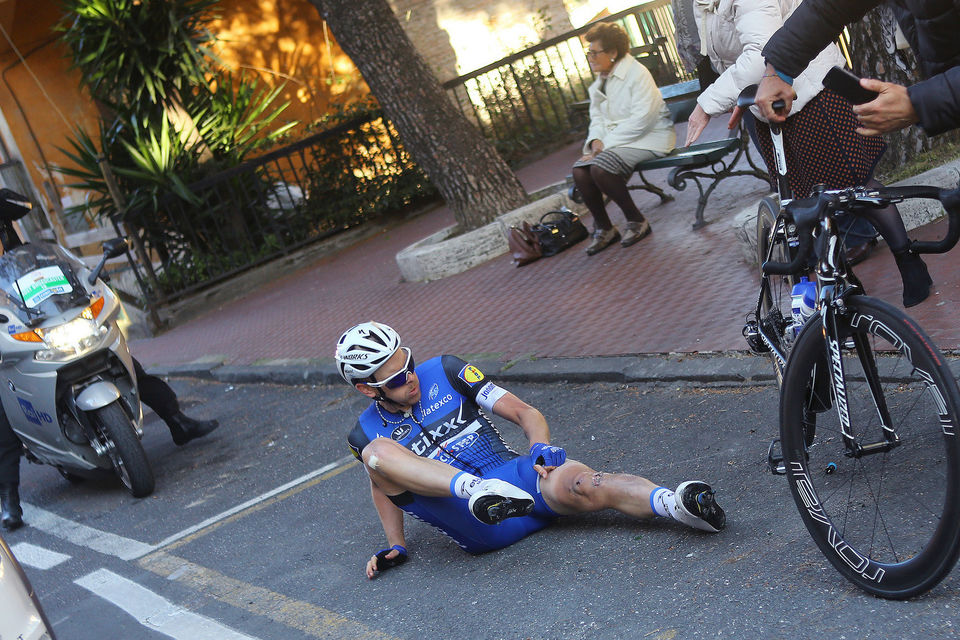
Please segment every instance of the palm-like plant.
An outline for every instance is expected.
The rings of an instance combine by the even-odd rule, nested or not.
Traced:
[[[210,47],[215,39],[203,25],[213,16],[212,9],[217,0],[63,0],[65,15],[57,27],[72,54],[72,65],[81,71],[85,84],[96,99],[136,110],[142,106],[151,109],[170,100],[173,95],[188,95],[196,85],[202,87],[215,59]]]
[[[236,81],[233,76],[219,75],[215,86],[197,97],[197,119],[199,134],[207,144],[214,157],[222,163],[236,164],[252,152],[272,143],[295,126],[295,121],[269,130],[289,103],[273,106],[283,89],[283,85],[270,90],[263,88],[256,78],[251,79],[242,74]]]
[[[102,120],[97,137],[79,128],[68,141],[70,149],[61,149],[74,165],[57,168],[75,181],[69,185],[91,193],[86,203],[71,208],[108,216],[137,211],[143,214],[129,220],[161,255],[172,254],[162,247],[172,239],[182,247],[189,236],[195,252],[211,251],[192,229],[177,229],[162,209],[166,197],[173,196],[192,206],[198,218],[217,214],[190,191],[188,185],[209,171],[241,162],[247,154],[272,141],[296,123],[276,128],[276,120],[286,105],[273,105],[282,89],[266,90],[254,79],[234,79],[221,69],[211,50],[214,39],[203,23],[211,17],[216,0],[62,0],[66,15],[57,26],[71,52],[73,66],[81,71],[85,84],[101,107]],[[124,212],[117,212],[101,171],[101,158],[107,159],[127,200]]]

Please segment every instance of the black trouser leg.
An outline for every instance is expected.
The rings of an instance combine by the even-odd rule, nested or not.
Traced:
[[[180,410],[178,399],[172,388],[160,378],[146,373],[136,358],[133,359],[141,401],[148,406],[164,421],[168,422],[178,414]]]
[[[3,410],[0,405],[0,485],[19,484],[19,466],[22,449],[22,443],[13,431]]]
[[[906,250],[909,245],[909,239],[901,216],[896,205],[892,204],[882,209],[869,209],[864,215],[881,234],[893,253],[897,254]],[[871,179],[866,186],[877,188],[884,186],[878,181]]]
[[[172,438],[175,444],[182,445],[194,439],[210,433],[219,426],[216,420],[197,421],[184,415],[180,410],[179,402],[175,393],[171,387],[159,377],[147,374],[137,360],[133,358],[141,400],[145,404],[151,408],[166,424],[170,430]]]
[[[20,440],[12,430],[5,414],[0,405],[0,522],[5,530],[13,530],[23,525],[22,514],[18,491],[19,483],[19,464],[22,447]]]

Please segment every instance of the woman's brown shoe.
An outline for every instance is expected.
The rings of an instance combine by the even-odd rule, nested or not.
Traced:
[[[651,233],[651,226],[645,218],[642,222],[627,222],[626,229],[622,237],[621,242],[621,247],[628,247],[638,242]]]

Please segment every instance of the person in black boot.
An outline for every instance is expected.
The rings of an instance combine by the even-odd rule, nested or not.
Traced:
[[[181,446],[194,439],[207,435],[220,425],[216,420],[196,420],[185,415],[180,409],[176,394],[168,384],[158,377],[146,373],[138,361],[134,359],[135,372],[142,402],[151,408],[167,425],[175,444]],[[19,463],[23,447],[0,406],[0,502],[2,509],[0,516],[0,523],[5,530],[14,530],[23,525],[22,512],[19,496]]]
[[[146,373],[138,361],[133,359],[141,401],[152,409],[167,425],[170,430],[173,441],[176,445],[181,446],[194,439],[207,435],[219,426],[218,420],[199,421],[189,417],[181,412],[176,394],[168,384],[158,377]]]
[[[11,429],[4,413],[0,407],[0,525],[7,530],[13,530],[19,528],[23,524],[21,508],[19,498],[19,462],[22,446],[20,441]]]
[[[908,249],[893,253],[903,282],[903,307],[912,307],[922,302],[929,296],[931,287],[933,283],[926,266],[918,254]]]
[[[6,484],[0,485],[0,522],[5,530],[15,530],[23,525],[22,512],[19,499],[18,483],[13,484]]]

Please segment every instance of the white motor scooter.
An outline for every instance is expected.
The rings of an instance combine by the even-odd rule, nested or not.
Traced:
[[[134,497],[144,497],[154,490],[154,475],[140,441],[142,413],[132,358],[117,322],[121,307],[118,298],[99,278],[107,259],[123,254],[127,243],[118,238],[103,243],[104,257],[93,271],[64,248],[52,243],[21,244],[12,224],[31,209],[27,199],[7,189],[0,189],[0,238],[5,252],[0,257],[0,401],[12,428],[23,443],[28,461],[54,465],[67,480],[77,481],[103,470],[115,472]]]

